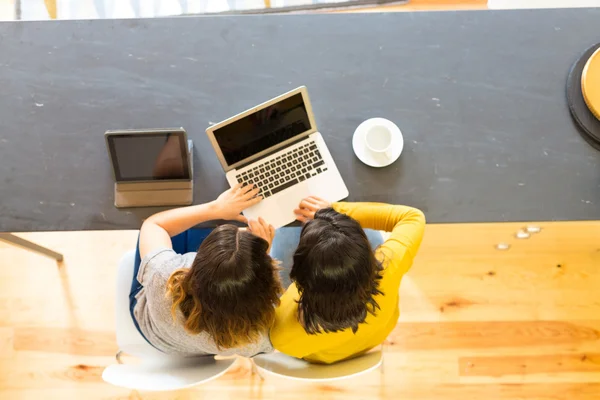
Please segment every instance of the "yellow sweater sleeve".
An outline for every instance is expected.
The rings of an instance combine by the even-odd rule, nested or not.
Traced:
[[[423,238],[425,226],[425,217],[421,210],[407,206],[378,203],[349,203],[339,202],[332,205],[335,211],[348,215],[358,221],[363,228],[391,232],[390,238],[382,244],[379,249],[391,262],[386,269],[392,269],[394,273],[398,273],[402,275],[408,271],[417,253]]]

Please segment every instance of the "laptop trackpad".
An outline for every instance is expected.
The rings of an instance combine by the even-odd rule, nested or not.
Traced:
[[[305,197],[309,195],[309,190],[308,185],[302,183],[277,194],[276,196],[270,197],[264,200],[257,205],[250,208],[243,213],[248,219],[256,219],[260,217],[264,218],[267,222],[278,228],[291,223],[297,218],[294,213],[294,209],[298,208],[300,201]]]

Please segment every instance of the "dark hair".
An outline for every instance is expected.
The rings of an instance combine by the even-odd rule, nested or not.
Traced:
[[[173,303],[171,311],[175,321],[177,309],[181,310],[185,320],[184,328],[190,333],[195,334],[206,332],[211,336],[219,349],[237,347],[257,341],[263,333],[268,332],[274,321],[275,315],[275,307],[280,304],[279,296],[282,292],[277,266],[267,252],[269,245],[267,241],[254,235],[248,231],[240,230],[234,225],[221,225],[212,231],[201,244],[191,268],[176,270],[169,278],[167,288]]]
[[[360,323],[364,322],[369,312],[374,315],[379,306],[373,296],[384,293],[379,290],[379,282],[383,268],[381,262],[376,259],[365,232],[357,221],[348,216],[329,208],[319,210],[312,221],[307,222],[302,229],[299,245],[293,257],[293,265],[290,276],[297,286],[300,296],[298,303],[298,317],[308,335],[323,332],[335,332],[350,328],[356,332]]]

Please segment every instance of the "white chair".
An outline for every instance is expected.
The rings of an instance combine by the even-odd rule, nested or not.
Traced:
[[[383,356],[382,351],[376,350],[355,358],[327,365],[310,363],[278,352],[264,355],[260,355],[252,358],[253,364],[257,371],[260,377],[264,379],[263,374],[276,376],[290,379],[303,381],[322,382],[346,379],[365,374],[383,365]]]
[[[131,389],[149,391],[161,391],[182,389],[213,380],[224,374],[231,366],[235,362],[235,358],[216,360],[213,356],[199,357],[175,357],[164,354],[149,344],[137,330],[131,317],[129,309],[129,295],[133,274],[135,254],[135,250],[125,253],[119,263],[117,275],[116,300],[116,335],[119,351],[116,356],[118,364],[108,366],[103,372],[102,377],[105,381],[114,385]],[[140,359],[139,364],[121,364],[121,353],[127,353]]]

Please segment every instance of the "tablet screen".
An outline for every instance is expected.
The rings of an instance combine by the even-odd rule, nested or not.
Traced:
[[[169,180],[184,180],[190,178],[188,166],[187,152],[185,140],[185,135],[179,132],[173,133],[133,133],[113,134],[108,137],[109,148],[114,168],[116,181],[146,181]]]

